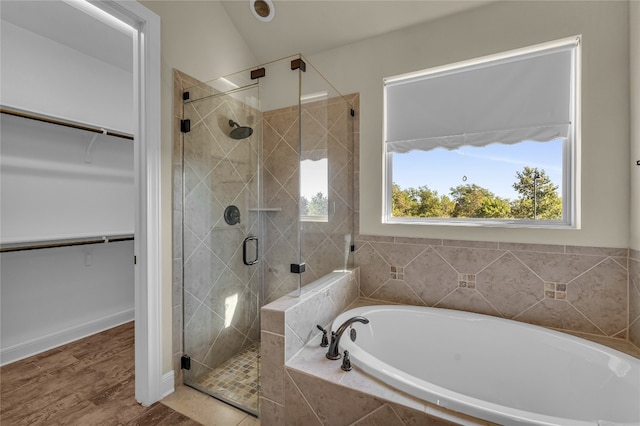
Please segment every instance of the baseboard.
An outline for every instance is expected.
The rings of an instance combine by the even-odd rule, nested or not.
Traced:
[[[166,373],[162,376],[161,391],[162,398],[163,398],[170,394],[174,392],[174,386],[175,376],[173,370],[169,371],[171,372]]]
[[[8,347],[0,349],[0,365],[5,365],[74,341],[100,332],[134,320],[134,308],[127,310],[72,327],[34,339]]]

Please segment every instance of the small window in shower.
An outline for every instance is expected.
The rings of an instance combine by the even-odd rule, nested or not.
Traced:
[[[578,183],[576,121],[579,117],[577,110],[579,62],[579,38],[571,38],[515,51],[385,79],[384,86],[385,120],[385,177],[386,223],[469,224],[495,226],[578,226],[576,195]]]
[[[317,159],[305,159],[301,161],[300,166],[301,181],[300,188],[300,215],[302,221],[324,222],[328,222],[328,163],[325,155]]]

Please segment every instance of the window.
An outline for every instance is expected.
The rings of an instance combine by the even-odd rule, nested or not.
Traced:
[[[326,151],[317,159],[312,159],[308,158],[304,159],[300,162],[300,186],[301,190],[300,199],[300,215],[302,221],[312,222],[328,222],[328,164],[326,156]],[[310,156],[308,152],[302,155]],[[310,153],[317,153],[315,150]]]
[[[460,223],[507,226],[577,226],[576,191],[576,106],[579,38],[568,39],[443,67],[387,78],[384,82],[385,123],[386,186],[385,190],[386,222]]]

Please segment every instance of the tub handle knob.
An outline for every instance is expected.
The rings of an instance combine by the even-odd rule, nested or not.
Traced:
[[[350,358],[350,356],[348,350],[345,350],[344,352],[343,359],[342,363],[341,368],[343,371],[351,371],[352,369]]]
[[[320,346],[323,347],[328,347],[329,345],[329,343],[327,335],[327,330],[322,327],[321,325],[317,325],[317,328],[321,331],[323,332],[322,338]]]

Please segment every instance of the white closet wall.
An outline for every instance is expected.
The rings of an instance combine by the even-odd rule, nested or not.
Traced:
[[[133,141],[2,114],[0,156],[0,241],[3,245],[36,242],[49,242],[86,237],[133,234],[135,192],[133,177]],[[0,253],[0,364],[5,364],[131,320],[134,316],[134,288],[133,241]],[[42,114],[124,133],[133,133],[133,73],[3,20],[1,26],[1,102],[3,107]],[[122,51],[123,55],[132,55],[132,51]]]
[[[133,133],[133,79],[131,71],[127,71],[54,41],[19,27],[6,21],[2,21],[1,34],[1,46],[2,58],[1,65],[2,91],[0,95],[0,102],[4,105],[97,126],[129,133]]]

